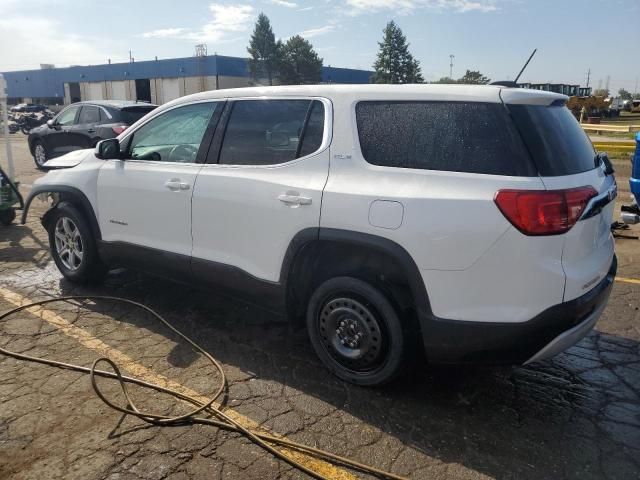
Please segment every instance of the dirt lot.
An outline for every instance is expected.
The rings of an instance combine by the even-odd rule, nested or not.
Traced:
[[[640,240],[618,239],[619,277],[608,306],[595,331],[574,348],[552,360],[526,367],[497,369],[444,368],[419,370],[411,379],[377,391],[347,385],[328,375],[314,355],[303,331],[291,334],[278,317],[216,295],[123,269],[112,273],[103,287],[78,288],[63,280],[48,255],[46,236],[37,218],[43,207],[38,205],[25,226],[0,227],[0,312],[23,302],[67,294],[117,295],[145,303],[162,314],[221,361],[229,379],[227,410],[239,421],[416,479],[539,479],[543,478],[640,479],[640,280]],[[113,411],[93,395],[88,376],[0,356],[0,479],[166,479],[211,478],[238,479],[307,478],[281,461],[276,460],[237,434],[205,426],[155,427]],[[106,353],[118,360],[126,373],[154,381],[164,381],[205,395],[214,390],[218,377],[211,373],[203,358],[140,310],[98,300],[82,309],[70,304],[51,304],[37,314],[24,311],[0,324],[0,347],[87,366]],[[24,192],[38,175],[21,135],[11,140]],[[133,387],[132,394],[141,407],[167,413],[185,410],[164,396]],[[628,160],[618,161],[619,202],[628,200]],[[363,478],[351,472],[304,460],[333,478]],[[110,397],[123,402],[117,386],[102,379],[99,383]],[[640,227],[628,233],[640,235]]]

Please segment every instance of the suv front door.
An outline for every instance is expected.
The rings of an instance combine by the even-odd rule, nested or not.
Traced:
[[[249,297],[255,292],[248,291],[252,285],[261,288],[280,281],[281,269],[287,248],[295,235],[305,229],[319,227],[322,192],[328,176],[331,108],[330,102],[318,99],[246,99],[229,101],[224,118],[228,118],[226,125],[221,125],[212,144],[208,161],[199,173],[193,196],[193,242],[192,267],[195,277],[201,282],[233,287],[237,295],[245,290]],[[215,276],[224,272],[224,282]]]
[[[103,240],[102,246],[108,258],[116,264],[120,260],[124,263],[144,270],[159,265],[167,275],[188,274],[192,244],[191,237],[191,199],[196,176],[206,155],[218,116],[214,112],[222,107],[223,103],[209,101],[174,107],[155,116],[127,136],[122,143],[125,159],[105,161],[98,178],[98,218]]]
[[[73,105],[63,110],[54,120],[53,128],[49,128],[45,139],[46,147],[52,157],[60,156],[75,149],[69,144],[70,132],[76,123],[77,118],[81,107],[77,105]]]

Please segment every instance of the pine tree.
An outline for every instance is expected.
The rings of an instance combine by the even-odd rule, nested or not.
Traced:
[[[322,63],[323,61],[314,50],[310,42],[298,35],[291,37],[283,46],[280,69],[280,80],[282,84],[316,84],[321,81]]]
[[[383,41],[378,43],[380,47],[374,67],[375,72],[372,78],[374,83],[388,83],[392,84],[407,83],[423,83],[423,79],[419,62],[411,54],[408,49],[409,45],[406,41],[406,38],[394,21],[390,21],[383,31]]]
[[[464,84],[476,84],[483,85],[487,84],[492,80],[481,74],[479,71],[474,71],[466,70],[465,75],[458,80],[457,83]]]
[[[273,80],[278,74],[278,68],[280,61],[282,45],[280,41],[276,41],[270,22],[267,16],[260,12],[254,30],[251,36],[248,52],[251,56],[249,60],[249,69],[251,77],[257,82],[264,78],[268,79],[269,85],[273,85]]]

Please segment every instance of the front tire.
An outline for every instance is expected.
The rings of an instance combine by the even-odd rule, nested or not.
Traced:
[[[44,145],[41,140],[35,140],[33,147],[33,156],[35,164],[38,169],[43,170],[44,168],[44,164],[48,159],[48,153]]]
[[[95,283],[103,280],[107,272],[107,267],[100,259],[97,250],[94,237],[88,224],[84,217],[78,209],[69,203],[62,203],[55,208],[47,222],[51,254],[58,268],[65,278],[72,282],[82,284]]]
[[[368,283],[352,277],[335,277],[321,284],[312,295],[307,309],[307,326],[312,345],[317,354],[328,369],[334,374],[345,381],[364,386],[379,386],[390,382],[398,376],[404,363],[406,343],[402,325],[395,309],[386,297],[377,289]]]

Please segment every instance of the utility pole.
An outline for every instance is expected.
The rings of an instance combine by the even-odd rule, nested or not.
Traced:
[[[452,72],[453,70],[453,61],[455,57],[453,54],[451,54],[449,55],[450,59],[450,73],[449,78],[451,78],[452,80],[453,76]]]
[[[130,63],[133,62],[132,53],[131,49],[130,51],[129,49],[129,61]]]
[[[591,71],[589,67],[587,74],[586,87],[588,88],[590,84],[590,77]]]
[[[606,78],[606,81],[605,88],[610,95],[609,89],[610,85],[610,76],[609,74]]]

